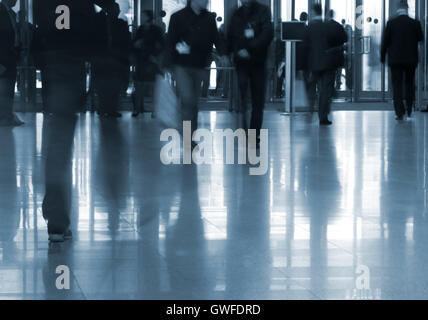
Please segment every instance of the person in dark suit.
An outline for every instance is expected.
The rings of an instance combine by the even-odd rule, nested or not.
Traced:
[[[309,99],[315,100],[316,89],[318,86],[319,98],[319,117],[320,125],[331,125],[332,123],[328,118],[330,112],[331,102],[334,92],[334,87],[337,69],[344,64],[344,49],[343,45],[347,42],[347,34],[341,25],[330,21],[324,22],[322,19],[322,8],[318,3],[312,7],[314,20],[308,26],[304,42],[308,52],[308,67],[312,75],[312,87],[309,91],[312,96]]]
[[[81,84],[86,75],[85,64],[93,54],[95,6],[96,0],[33,0],[33,7],[34,21],[38,28],[37,39],[38,56],[41,60],[43,79],[42,85],[46,87],[45,104],[52,115],[45,120],[44,127],[44,141],[47,145],[46,149],[45,178],[46,190],[42,208],[44,217],[48,225],[49,241],[60,242],[71,237],[70,224],[72,176],[71,168],[74,134],[77,117],[76,115],[82,100]],[[70,29],[57,27],[56,23],[59,16],[56,12],[56,8],[61,5],[66,5],[70,10]]]
[[[173,14],[171,18],[168,30],[168,40],[166,66],[172,70],[177,84],[177,94],[181,104],[183,121],[191,121],[192,130],[197,130],[198,120],[198,100],[201,95],[201,84],[204,78],[204,71],[213,49],[214,44],[220,55],[224,55],[224,47],[220,40],[216,22],[214,15],[206,10],[208,4],[208,0],[191,0],[185,8]]]
[[[19,126],[24,124],[13,112],[13,105],[15,89],[15,85],[17,76],[17,63],[19,56],[20,39],[19,34],[19,28],[17,22],[16,14],[12,9],[16,4],[18,0],[3,0],[0,3],[0,126]]]
[[[137,117],[139,113],[145,111],[144,104],[144,95],[147,85],[154,82],[157,74],[161,74],[161,55],[165,47],[163,30],[161,28],[153,23],[154,16],[152,11],[148,10],[144,10],[142,16],[142,24],[138,29],[133,44],[133,49],[136,62],[135,80],[136,94],[136,99],[132,116]]]
[[[243,112],[247,111],[247,103],[248,85],[251,85],[252,107],[251,121],[249,128],[257,130],[257,137],[259,137],[263,121],[263,115],[265,102],[266,86],[266,65],[269,47],[274,37],[274,31],[271,19],[271,12],[268,7],[259,3],[255,0],[242,0],[242,6],[235,11],[232,16],[228,37],[229,48],[233,55],[233,59],[236,66],[238,77],[238,82]],[[244,129],[248,127],[244,119]]]
[[[99,104],[98,113],[102,116],[118,118],[122,115],[117,111],[121,96],[128,88],[130,72],[131,34],[130,34],[127,22],[119,18],[120,12],[120,7],[118,3],[114,2],[110,2],[105,7],[105,9],[98,13],[96,19],[98,33],[97,38],[98,38],[97,45],[98,45],[97,56],[93,62],[93,73],[95,90],[99,98]]]
[[[335,91],[339,91],[342,85],[342,75],[343,69],[345,65],[345,55],[343,55],[343,61],[341,60],[337,70],[336,72],[335,87]],[[345,30],[345,28],[340,24],[336,21],[333,19],[335,18],[335,14],[334,10],[329,10],[326,14],[326,22],[330,23],[335,28],[339,28],[339,26]],[[344,46],[343,51],[345,51],[345,47]],[[347,36],[348,38],[348,33]]]
[[[391,72],[393,91],[394,106],[397,120],[402,120],[406,112],[403,102],[403,89],[405,86],[405,95],[407,111],[409,118],[412,112],[415,95],[415,71],[418,64],[418,46],[419,42],[423,41],[423,34],[420,22],[408,16],[408,6],[406,1],[401,1],[397,12],[398,16],[389,20],[383,34],[381,49],[381,62],[385,63],[388,54],[388,62]]]

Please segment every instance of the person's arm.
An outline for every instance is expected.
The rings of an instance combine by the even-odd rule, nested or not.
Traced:
[[[274,32],[271,20],[271,13],[269,9],[265,9],[261,14],[262,26],[262,30],[260,34],[258,35],[253,39],[248,41],[248,47],[251,48],[264,48],[269,46],[274,37]]]
[[[422,42],[424,41],[424,37],[421,24],[417,20],[417,30],[418,42]]]
[[[170,20],[168,31],[168,49],[174,52],[177,44],[180,40],[180,37],[178,32],[179,26],[179,22],[177,18],[177,15],[172,15],[171,19]]]
[[[176,46],[177,44],[180,40],[180,36],[178,30],[179,26],[179,22],[177,18],[177,14],[173,14],[170,19],[167,36],[166,42],[165,55],[165,61],[164,59],[165,67],[167,68],[171,66],[173,62],[174,58],[176,54]]]
[[[386,59],[386,55],[390,44],[390,39],[391,35],[390,28],[390,23],[388,22],[383,34],[382,38],[381,53],[381,62],[384,63],[385,63]]]
[[[235,33],[237,29],[235,25],[235,15],[233,14],[231,18],[229,26],[227,30],[226,31],[226,39],[227,45],[226,43],[228,53],[232,55],[235,51],[236,47],[236,38]]]
[[[342,25],[338,24],[340,32],[339,31],[340,35],[340,39],[341,45],[343,45],[347,43],[348,41],[348,35],[345,29]]]

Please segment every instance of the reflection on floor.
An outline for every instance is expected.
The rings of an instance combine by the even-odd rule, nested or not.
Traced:
[[[428,278],[425,273],[428,262],[427,172],[428,142],[428,116],[417,113],[413,119],[397,124],[392,112],[334,112],[334,127],[319,128],[316,117],[304,114],[286,118],[274,112],[266,112],[265,125],[270,131],[270,158],[268,175],[250,177],[247,166],[217,164],[210,166],[163,166],[159,159],[159,132],[150,118],[134,120],[127,113],[123,119],[110,123],[110,130],[100,131],[100,119],[90,114],[80,116],[76,134],[73,167],[74,212],[72,217],[75,239],[71,242],[49,246],[41,212],[43,193],[43,115],[24,114],[26,126],[13,129],[0,128],[0,299],[277,299],[428,298]],[[209,129],[235,127],[234,115],[226,112],[202,112],[199,125]],[[70,290],[57,290],[55,269],[60,265],[69,266],[71,274]]]

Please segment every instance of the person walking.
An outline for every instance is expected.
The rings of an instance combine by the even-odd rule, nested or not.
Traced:
[[[117,118],[122,117],[118,110],[121,95],[126,92],[129,83],[130,69],[131,35],[129,31],[127,22],[119,18],[120,12],[120,7],[118,3],[113,2],[107,4],[104,10],[97,14],[98,36],[98,41],[99,49],[93,63],[92,68],[94,84],[95,90],[99,98],[98,113],[102,116]]]
[[[381,49],[381,62],[385,64],[388,55],[388,63],[391,71],[394,106],[397,120],[402,121],[407,109],[407,117],[411,117],[412,111],[414,106],[415,92],[415,73],[418,62],[418,45],[423,39],[423,34],[420,22],[408,16],[408,6],[407,1],[401,1],[397,12],[397,16],[389,20],[383,34]],[[406,110],[403,101],[403,88],[405,90]]]
[[[133,44],[134,55],[136,60],[136,68],[134,80],[135,80],[136,94],[134,108],[132,116],[137,118],[140,113],[145,112],[144,100],[146,88],[154,83],[156,75],[161,73],[161,55],[164,49],[164,36],[161,28],[153,23],[154,16],[152,11],[146,9],[142,14],[142,24],[138,29]]]
[[[167,65],[172,70],[177,86],[177,94],[181,105],[182,121],[191,121],[192,131],[197,129],[198,115],[198,100],[201,95],[201,84],[204,78],[205,70],[204,70],[210,58],[214,44],[219,53],[226,59],[223,55],[225,54],[224,44],[221,43],[214,15],[206,10],[208,4],[208,0],[190,0],[185,8],[172,15],[168,30],[168,60]]]
[[[43,127],[46,146],[45,179],[46,189],[42,207],[43,216],[47,222],[48,228],[49,240],[53,242],[60,242],[72,238],[72,233],[70,227],[72,175],[72,159],[74,135],[77,117],[76,113],[79,109],[82,99],[81,83],[86,77],[85,64],[92,56],[94,39],[93,35],[95,12],[94,1],[80,0],[33,0],[34,23],[39,27],[37,38],[39,54],[41,61],[43,76],[43,85],[46,89],[45,104],[52,115],[46,119]],[[56,8],[61,5],[66,5],[70,10],[70,22],[79,21],[79,23],[72,24],[70,29],[57,29],[56,24]]]
[[[329,21],[323,21],[322,16],[322,8],[319,4],[315,4],[312,9],[313,20],[308,26],[304,42],[308,52],[308,67],[312,75],[312,88],[309,90],[311,97],[308,98],[313,102],[318,88],[318,99],[319,105],[318,112],[320,125],[331,125],[332,123],[328,118],[331,108],[331,100],[334,94],[336,74],[338,68],[344,64],[344,45],[347,41],[347,34],[340,24]]]
[[[274,32],[271,20],[271,12],[268,7],[259,3],[255,0],[242,0],[242,6],[233,13],[228,34],[228,46],[233,56],[233,60],[236,66],[238,78],[238,84],[242,106],[241,109],[244,113],[244,128],[247,129],[246,113],[248,101],[248,84],[251,88],[252,109],[249,129],[255,129],[257,134],[257,147],[259,144],[259,138],[262,125],[266,91],[266,65],[269,47],[274,37]]]
[[[16,14],[12,9],[16,4],[18,0],[2,0],[0,3],[0,126],[20,126],[24,124],[13,111],[13,107],[15,91],[15,85],[17,78],[17,64],[19,56],[20,46],[19,28],[17,21]]]

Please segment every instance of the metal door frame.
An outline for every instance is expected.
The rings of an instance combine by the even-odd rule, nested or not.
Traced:
[[[362,87],[363,73],[362,75],[363,58],[364,54],[363,52],[364,46],[362,45],[363,33],[364,31],[354,27],[353,39],[351,40],[352,56],[352,80],[353,84],[351,89],[339,92],[338,96],[341,98],[350,98],[351,102],[380,102],[385,101],[389,92],[386,91],[386,69],[385,65],[382,65],[381,70],[381,91],[363,91]],[[375,0],[382,2],[382,7],[381,18],[382,30],[385,28],[386,24],[386,0]],[[359,15],[356,10],[358,7],[363,5],[363,0],[355,0],[355,11],[354,21],[356,21]],[[326,11],[330,9],[330,0],[326,0]]]

